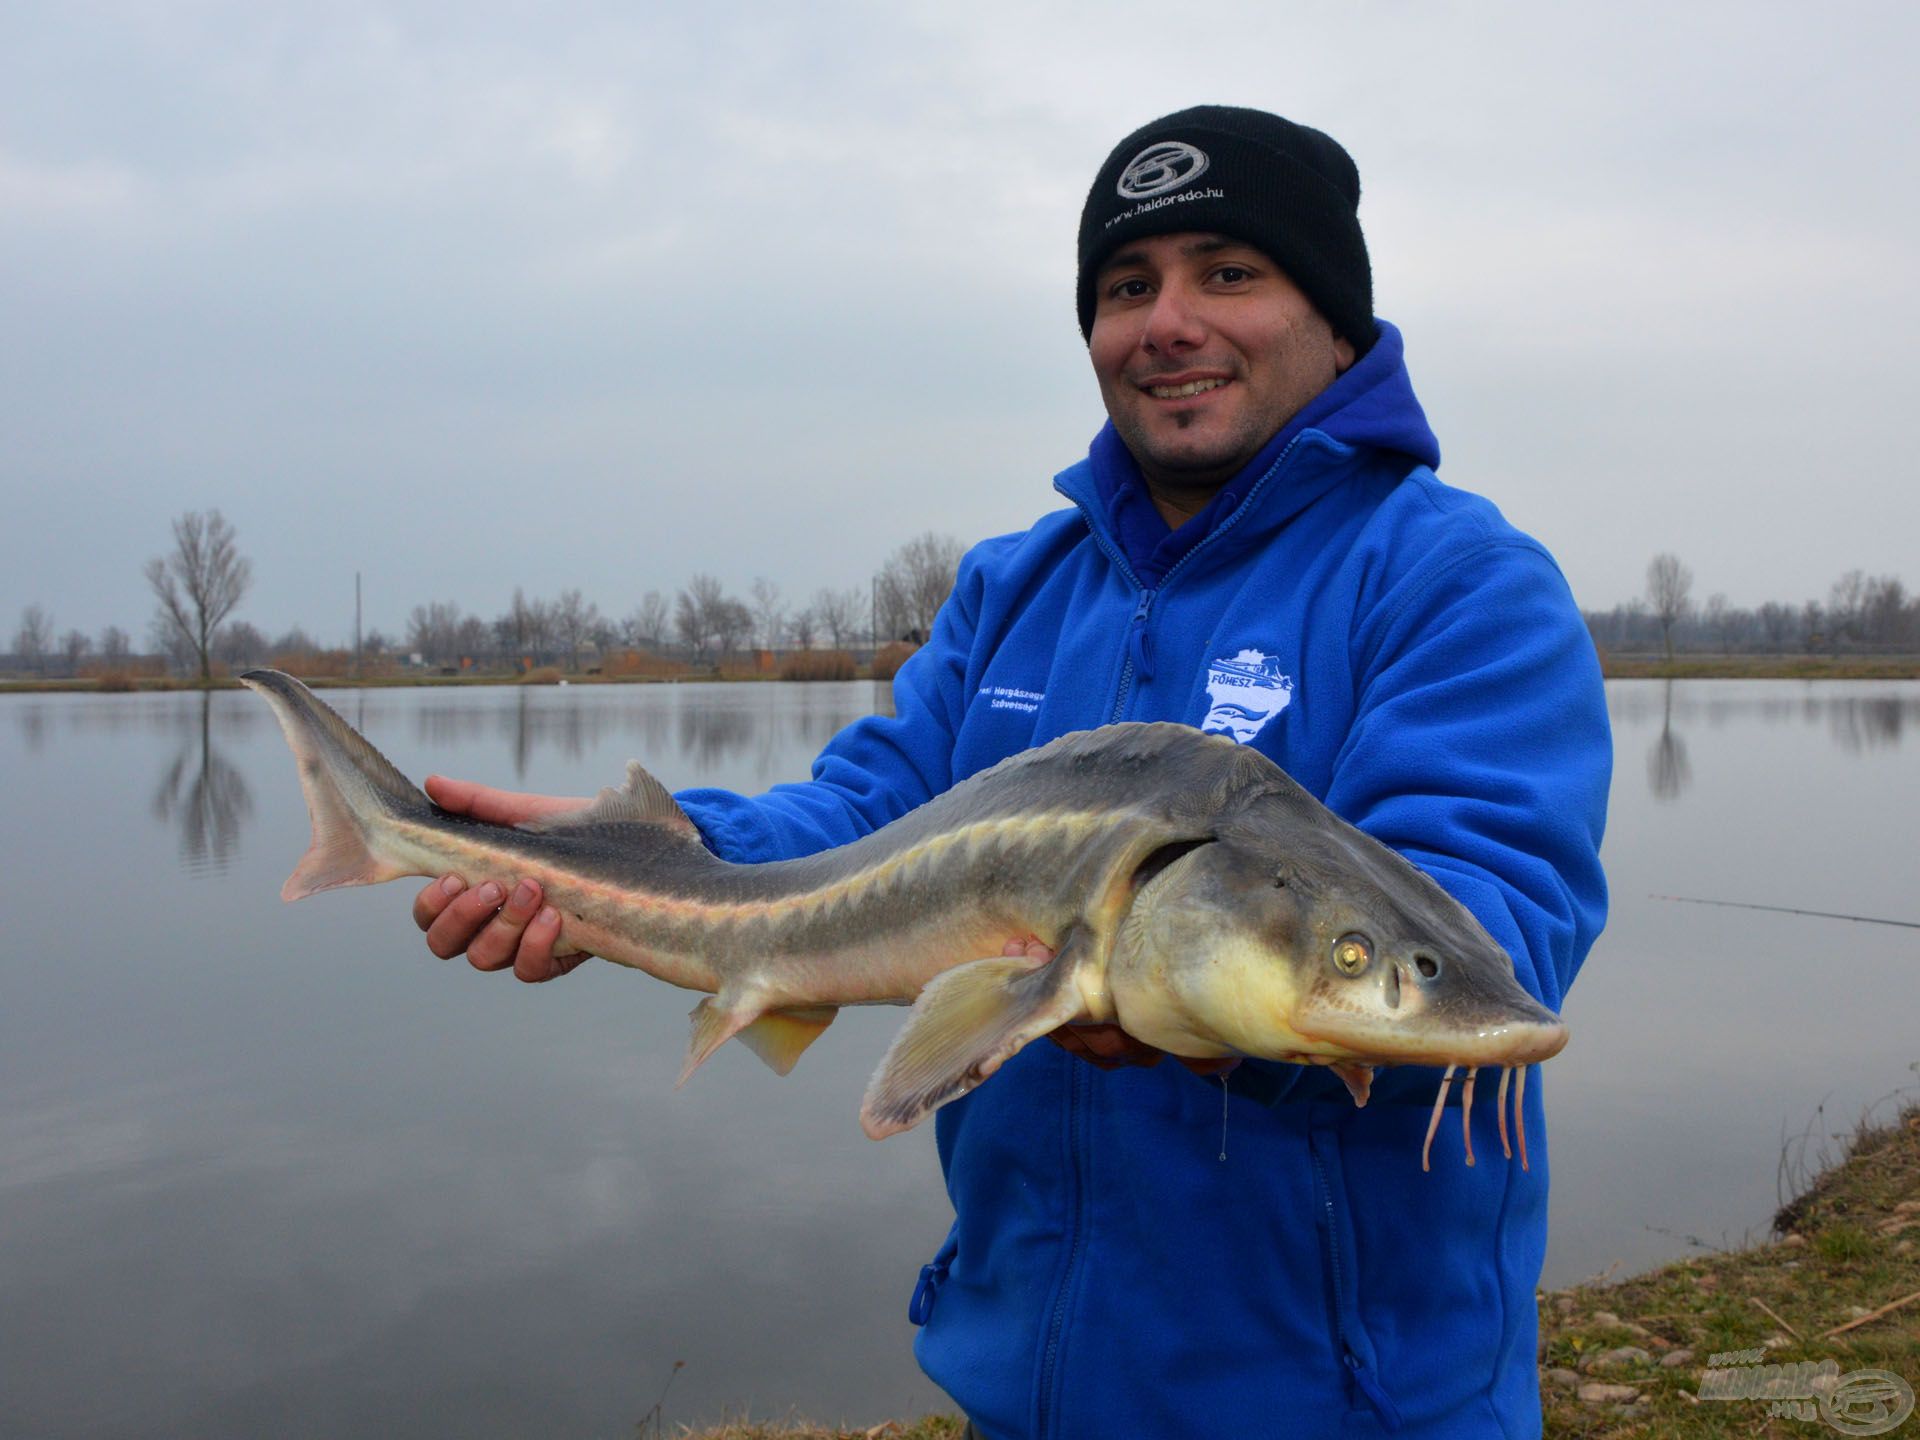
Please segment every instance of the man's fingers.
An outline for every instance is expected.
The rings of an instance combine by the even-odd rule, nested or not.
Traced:
[[[591,803],[588,799],[576,797],[557,797],[497,789],[469,781],[434,775],[426,778],[425,788],[430,798],[443,809],[490,823],[512,825],[545,816],[583,808]]]
[[[432,953],[444,960],[464,952],[487,925],[505,897],[505,890],[496,882],[489,881],[470,890],[465,890],[448,904],[427,928],[427,944]]]
[[[467,887],[463,878],[450,874],[425,886],[414,899],[413,918],[419,929],[427,931],[455,898]]]
[[[542,892],[538,883],[530,879],[522,879],[516,883],[496,914],[466,947],[469,962],[476,968],[485,971],[495,971],[514,965],[524,932],[541,907]],[[498,897],[499,887],[490,883],[481,889],[493,889]]]
[[[572,966],[555,958],[552,951],[560,935],[560,918],[553,906],[544,906],[529,922],[517,946],[514,963],[515,976],[525,982],[540,983],[566,973]]]
[[[1183,1065],[1196,1075],[1207,1077],[1222,1075],[1231,1072],[1241,1063],[1241,1056],[1225,1056],[1213,1058],[1177,1057]]]

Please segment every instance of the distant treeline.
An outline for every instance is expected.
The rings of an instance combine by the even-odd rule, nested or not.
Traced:
[[[1703,605],[1694,603],[1691,572],[1671,554],[1662,554],[1649,563],[1647,594],[1604,611],[1582,611],[1597,647],[1610,654],[1677,652],[1732,654],[1920,654],[1920,597],[1910,595],[1897,575],[1867,576],[1861,569],[1848,572],[1832,585],[1825,600],[1809,599],[1798,604],[1770,601],[1750,609],[1731,605],[1723,593],[1710,594]]]
[[[148,565],[147,574],[158,602],[141,651],[122,627],[110,624],[97,639],[76,629],[58,632],[52,613],[39,603],[26,607],[0,670],[39,679],[199,675],[203,679],[268,663],[303,674],[376,673],[410,667],[457,673],[504,674],[543,670],[672,675],[753,660],[763,669],[778,654],[778,672],[796,678],[836,678],[853,673],[849,652],[899,651],[924,641],[955,580],[963,546],[953,538],[928,532],[898,547],[868,584],[819,590],[803,604],[789,605],[774,582],[756,578],[746,599],[731,594],[714,575],[697,574],[673,596],[649,590],[625,613],[606,612],[576,588],[547,599],[516,589],[509,607],[495,617],[468,612],[455,600],[434,600],[415,605],[397,635],[372,627],[357,636],[321,641],[300,624],[271,636],[244,618],[228,618],[250,587],[251,565],[238,553],[232,528],[216,512],[179,517],[173,550]]]

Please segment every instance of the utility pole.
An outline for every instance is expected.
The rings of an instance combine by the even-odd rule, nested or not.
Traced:
[[[361,676],[362,632],[361,573],[356,569],[355,580],[355,610],[353,678],[358,680]]]

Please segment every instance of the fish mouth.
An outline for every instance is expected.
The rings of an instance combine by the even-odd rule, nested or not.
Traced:
[[[1569,1039],[1568,1027],[1556,1014],[1523,995],[1527,1008],[1500,1006],[1507,1011],[1475,1024],[1464,1017],[1430,1013],[1393,1020],[1328,1008],[1312,1015],[1296,1017],[1292,1028],[1301,1038],[1365,1064],[1493,1067],[1538,1064],[1560,1053]]]
[[[1316,1058],[1315,1063],[1332,1065],[1360,1107],[1365,1105],[1373,1068],[1389,1065],[1432,1065],[1443,1070],[1422,1147],[1421,1169],[1429,1172],[1432,1147],[1455,1076],[1465,1071],[1460,1110],[1465,1163],[1474,1167],[1471,1116],[1478,1070],[1498,1068],[1501,1074],[1495,1102],[1500,1144],[1508,1160],[1517,1153],[1523,1170],[1530,1170],[1523,1113],[1527,1068],[1559,1054],[1569,1039],[1567,1026],[1542,1008],[1546,1021],[1523,1020],[1492,1025],[1477,1031],[1425,1036],[1377,1030],[1370,1026],[1334,1026],[1298,1031],[1303,1039],[1343,1051],[1340,1061]],[[1510,1139],[1507,1096],[1513,1090],[1513,1126]]]

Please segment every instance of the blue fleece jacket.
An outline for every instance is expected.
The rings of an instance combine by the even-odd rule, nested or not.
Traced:
[[[1274,758],[1331,808],[1430,871],[1511,952],[1522,984],[1557,1009],[1605,918],[1598,856],[1612,753],[1597,661],[1568,589],[1549,555],[1484,501],[1436,479],[1437,446],[1407,379],[1399,333],[1384,323],[1375,345],[1200,515],[1171,534],[1150,524],[1131,459],[1109,430],[1055,484],[1074,506],[970,551],[931,638],[895,679],[896,716],[856,722],[818,757],[811,780],[753,798],[696,790],[679,798],[719,854],[747,862],[792,856],[851,841],[1014,752],[1108,720],[1176,720],[1231,733]],[[1227,1092],[1173,1064],[1104,1072],[1038,1043],[937,1117],[937,1141],[957,1219],[912,1298],[919,1360],[989,1436],[1538,1436],[1535,1288],[1545,1250],[1549,1165],[1539,1072],[1525,1097],[1532,1172],[1501,1159],[1489,1102],[1474,1107],[1476,1168],[1462,1164],[1456,1119],[1437,1142],[1431,1174],[1418,1163],[1436,1072],[1412,1068],[1381,1072],[1364,1111],[1326,1071],[1259,1062],[1237,1070]]]

